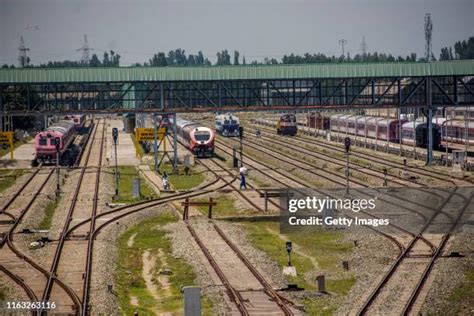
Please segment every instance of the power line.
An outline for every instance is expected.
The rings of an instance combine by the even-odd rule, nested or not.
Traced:
[[[347,42],[347,40],[343,39],[341,39],[338,41],[342,48],[342,55],[343,59],[345,55],[344,49],[344,46]]]
[[[18,48],[19,53],[18,60],[19,63],[19,67],[23,67],[28,65],[30,60],[29,59],[27,56],[26,52],[30,50],[30,49],[25,46],[23,36],[21,36],[20,44]]]
[[[81,48],[77,49],[77,51],[82,51],[82,55],[81,62],[84,64],[88,64],[90,59],[89,57],[90,51],[91,50],[89,47],[87,39],[87,34],[84,35],[84,40],[83,44]]]

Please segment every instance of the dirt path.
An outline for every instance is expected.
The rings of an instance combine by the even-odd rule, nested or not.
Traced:
[[[153,297],[155,300],[159,300],[159,295],[155,285],[153,282],[153,276],[154,272],[153,271],[155,267],[156,263],[156,257],[151,255],[151,254],[147,249],[142,255],[143,266],[142,275],[145,281],[146,287],[148,291]]]
[[[136,232],[135,234],[134,234],[131,236],[129,238],[127,242],[127,246],[130,248],[133,247],[134,241],[134,239],[137,234]]]

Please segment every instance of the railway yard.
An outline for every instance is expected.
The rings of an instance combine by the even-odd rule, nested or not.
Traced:
[[[201,308],[203,314],[282,315],[331,315],[472,314],[474,246],[472,232],[474,174],[469,171],[453,171],[454,166],[439,164],[426,166],[424,161],[389,151],[381,145],[379,151],[355,142],[347,158],[343,144],[336,140],[344,134],[330,137],[302,124],[294,136],[284,135],[286,124],[275,124],[278,114],[239,112],[232,130],[224,132],[213,114],[187,114],[177,124],[177,139],[167,135],[168,150],[176,140],[177,173],[173,172],[171,152],[157,151],[157,157],[164,160],[158,172],[154,172],[154,155],[137,141],[134,134],[125,133],[121,116],[84,116],[83,126],[72,141],[67,163],[51,164],[32,156],[34,141],[17,147],[15,161],[3,160],[0,223],[0,298],[5,312],[13,314],[112,315],[182,314],[183,287],[196,286],[202,289]],[[314,196],[355,201],[376,197],[374,209],[324,209],[324,217],[354,223],[332,227],[284,226],[288,203],[291,196]],[[42,302],[37,305],[11,307],[12,302]],[[114,150],[114,133],[117,133],[119,150]],[[44,151],[43,160],[55,158]],[[358,222],[379,224],[356,226]]]

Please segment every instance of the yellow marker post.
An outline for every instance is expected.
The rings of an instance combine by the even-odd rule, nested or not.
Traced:
[[[10,152],[11,160],[15,159],[14,158],[14,154],[13,139],[13,132],[0,132],[0,144],[9,144],[10,148]]]

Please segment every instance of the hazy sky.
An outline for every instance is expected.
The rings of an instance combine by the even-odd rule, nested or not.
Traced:
[[[189,54],[202,50],[206,57],[214,61],[216,52],[222,49],[239,50],[249,63],[253,59],[262,60],[265,56],[279,58],[288,53],[322,53],[340,55],[341,49],[337,39],[347,39],[346,49],[353,55],[360,52],[361,37],[365,35],[369,51],[389,52],[396,55],[416,52],[419,56],[424,54],[424,13],[431,12],[433,21],[433,48],[435,56],[439,57],[440,48],[474,35],[474,0],[311,0],[255,0],[251,1],[221,0],[210,1],[188,0],[175,1],[103,0],[0,0],[0,63],[17,64],[18,48],[21,35],[30,49],[29,56],[34,64],[54,60],[80,60],[81,53],[75,50],[82,46],[84,33],[88,35],[89,45],[102,60],[103,51],[113,49],[122,56],[121,63],[125,65],[147,61],[155,52],[183,48]]]

